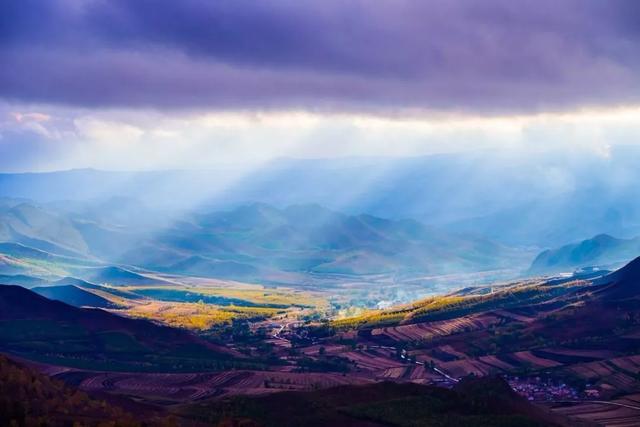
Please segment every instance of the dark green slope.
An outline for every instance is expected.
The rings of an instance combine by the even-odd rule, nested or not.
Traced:
[[[248,367],[253,365],[237,359],[225,349],[213,346],[187,331],[158,325],[145,320],[125,318],[100,309],[77,308],[59,301],[50,300],[25,288],[7,285],[0,287],[0,350],[18,354],[26,358],[68,366],[74,366],[93,369],[135,371],[210,370],[234,367]]]
[[[501,378],[484,378],[464,381],[453,390],[409,383],[404,384],[385,382],[362,386],[345,386],[305,393],[295,392],[278,393],[262,397],[238,397],[222,402],[205,402],[184,408],[183,414],[205,422],[216,423],[224,420],[229,425],[239,425],[273,427],[328,427],[371,427],[378,426],[419,427],[423,426],[450,427],[472,426],[479,427],[555,427],[572,425],[564,420],[535,407],[515,394]]]

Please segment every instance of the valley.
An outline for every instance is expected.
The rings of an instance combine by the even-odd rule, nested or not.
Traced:
[[[216,408],[242,416],[248,405],[260,405],[282,393],[296,393],[322,400],[344,388],[388,393],[414,394],[413,388],[392,391],[395,385],[455,391],[472,381],[496,381],[499,389],[513,393],[519,411],[534,411],[548,425],[598,425],[625,427],[640,422],[640,407],[634,402],[640,389],[640,280],[640,260],[625,262],[635,251],[636,241],[599,237],[553,250],[506,246],[474,236],[439,231],[410,220],[393,221],[367,216],[349,216],[312,205],[281,209],[254,203],[231,210],[163,215],[158,211],[147,225],[85,204],[64,208],[24,201],[6,201],[2,213],[5,233],[0,248],[0,351],[19,363],[92,396],[106,396],[176,417],[185,425],[198,425],[203,408]],[[363,416],[360,409],[340,409],[338,417]],[[274,414],[263,410],[251,415],[263,421]]]
[[[640,63],[640,1],[563,0],[241,1],[215,0],[1,0],[0,5],[0,427],[639,427],[640,423]]]
[[[143,284],[97,285],[86,282],[51,287],[55,290],[70,285],[118,305],[102,308],[125,317],[142,318],[190,331],[182,339],[175,335],[173,347],[154,351],[153,359],[143,354],[154,345],[129,326],[112,326],[113,319],[99,322],[110,326],[95,325],[93,309],[47,309],[39,314],[5,314],[1,320],[3,328],[2,350],[44,373],[87,392],[121,395],[140,403],[182,413],[184,408],[240,398],[266,396],[281,392],[315,392],[336,387],[365,387],[388,382],[454,388],[471,378],[502,377],[516,393],[550,413],[570,420],[616,427],[632,425],[640,421],[640,408],[634,403],[640,386],[640,313],[638,309],[640,262],[639,258],[616,272],[547,279],[541,278],[469,288],[391,308],[364,310],[355,316],[338,317],[325,296],[292,289],[276,288],[206,279],[180,283],[176,276],[148,276]],[[86,332],[40,328],[38,334],[23,335],[40,318],[55,318],[61,327],[70,314],[56,312],[70,310],[87,310],[85,315],[74,312],[75,324],[86,325]],[[7,286],[0,288],[0,299],[5,305],[13,290],[23,289]],[[82,347],[87,333],[99,340],[96,347]],[[35,304],[22,295],[23,311],[34,313]],[[193,341],[187,354],[180,347],[181,340]],[[43,347],[45,338],[51,347]]]

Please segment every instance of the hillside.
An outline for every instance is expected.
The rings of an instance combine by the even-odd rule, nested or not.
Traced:
[[[107,404],[104,400],[95,399],[62,383],[21,364],[15,362],[0,354],[0,425],[7,426],[28,426],[45,425],[53,427],[63,427],[74,425],[97,426],[106,421],[112,421],[114,427],[134,427],[143,425],[134,415],[111,403]]]
[[[66,273],[69,269],[79,267],[86,267],[97,265],[97,261],[86,259],[79,255],[75,256],[60,255],[20,243],[14,242],[0,242],[0,274],[6,276],[16,276],[25,279],[30,276],[43,282],[57,275]],[[30,280],[24,280],[25,285],[30,285]],[[31,241],[30,243],[38,244],[40,243]]]
[[[640,160],[640,148],[631,145],[613,146],[607,157],[590,157],[576,162],[574,153],[568,154],[536,152],[523,156],[498,150],[404,158],[277,159],[245,176],[238,170],[119,172],[82,169],[60,172],[29,174],[0,174],[0,196],[29,198],[41,203],[56,200],[88,201],[97,198],[138,199],[150,206],[192,206],[204,200],[220,211],[256,201],[276,206],[316,203],[334,210],[352,214],[364,213],[383,218],[413,218],[458,233],[477,233],[509,245],[535,245],[539,247],[554,247],[602,233],[625,237],[638,235],[640,204],[636,195],[640,174],[636,166]],[[564,192],[551,177],[558,169],[576,187]],[[620,185],[610,185],[611,177],[625,176]],[[148,221],[154,217],[145,214],[136,217]],[[532,166],[543,174],[530,174]],[[243,179],[228,179],[238,175]]]
[[[0,206],[0,241],[17,243],[54,254],[68,256],[80,256],[87,253],[89,249],[86,242],[70,218],[60,215],[48,208],[30,202],[22,201],[18,203]]]
[[[80,307],[111,308],[116,308],[115,304],[106,299],[96,295],[81,288],[73,285],[61,285],[57,286],[35,287],[30,290],[49,299],[60,301],[73,306]]]
[[[99,309],[89,309],[73,307],[62,302],[50,300],[22,287],[5,285],[0,287],[0,349],[18,354],[26,358],[71,366],[98,368],[108,370],[156,370],[177,369],[176,363],[184,369],[210,370],[243,365],[243,361],[235,361],[233,352],[212,345],[186,331],[157,325],[148,321],[125,318]]]
[[[98,295],[106,294],[130,300],[134,300],[144,298],[139,295],[126,291],[112,287],[107,287],[95,284],[78,278],[68,276],[51,283],[52,285],[65,286],[74,286],[95,293],[94,291],[98,291]],[[17,283],[23,286],[22,283]]]
[[[54,427],[68,426],[75,422],[86,426],[111,425],[115,427],[133,427],[141,425],[168,425],[190,426],[194,425],[283,427],[305,425],[311,427],[374,427],[390,425],[405,427],[436,425],[443,427],[470,425],[486,427],[559,427],[569,426],[566,420],[530,404],[514,393],[504,381],[498,378],[472,379],[462,382],[452,390],[430,386],[384,382],[360,386],[342,386],[304,393],[288,392],[258,397],[233,397],[222,402],[214,399],[179,406],[173,414],[155,405],[144,405],[125,398],[102,393],[100,400],[0,354],[0,424],[5,425],[39,425],[45,420],[47,425]]]
[[[620,269],[594,281],[595,284],[603,288],[599,290],[597,294],[600,299],[613,300],[618,300],[635,299],[640,297],[640,256]]]
[[[129,270],[124,268],[113,266],[107,267],[100,267],[81,269],[74,269],[75,272],[84,279],[90,282],[100,284],[134,285],[147,285],[169,283],[161,279],[152,278]]]
[[[400,384],[389,382],[360,386],[345,386],[304,393],[279,393],[262,397],[239,397],[220,403],[207,403],[195,404],[185,408],[182,413],[203,421],[227,423],[222,425],[238,425],[274,427],[291,427],[304,425],[310,427],[374,427],[391,425],[401,427],[433,426],[446,427],[471,426],[494,427],[546,427],[570,425],[560,417],[554,416],[529,404],[510,390],[509,386],[500,379],[488,378],[464,382],[452,390],[415,384]]]
[[[481,377],[501,374],[521,396],[551,407],[554,412],[572,417],[572,425],[579,425],[580,421],[615,427],[638,425],[640,417],[635,400],[640,389],[640,258],[636,258],[621,269],[599,277],[584,275],[548,280],[535,279],[463,290],[452,294],[427,298],[413,303],[384,310],[372,310],[356,317],[335,320],[329,325],[317,325],[306,328],[308,334],[316,339],[315,351],[306,352],[319,360],[346,358],[359,375],[403,381],[444,383],[454,387],[471,374]],[[594,400],[613,402],[595,404]]]
[[[588,281],[575,278],[564,280],[527,280],[499,285],[479,287],[463,290],[449,294],[425,298],[408,304],[381,310],[372,310],[356,317],[334,320],[333,324],[339,328],[347,328],[355,326],[362,328],[368,328],[389,325],[406,324],[453,319],[494,310],[499,310],[526,307],[535,312],[537,307],[543,307],[547,304],[568,304],[573,302],[584,293],[591,290],[592,284]]]
[[[349,215],[330,210],[316,204],[298,205],[280,208],[260,203],[241,205],[229,210],[219,211],[207,206],[172,213],[148,208],[133,200],[119,198],[95,203],[53,203],[41,205],[25,201],[0,209],[0,254],[6,254],[5,266],[0,269],[2,274],[74,275],[96,283],[121,282],[127,284],[142,284],[149,281],[126,267],[99,267],[98,263],[141,267],[150,270],[217,278],[282,283],[302,282],[301,274],[336,274],[359,275],[388,274],[438,274],[471,272],[498,269],[516,269],[529,261],[530,252],[510,248],[474,235],[443,231],[409,219],[385,219],[368,214]],[[141,216],[149,217],[147,221],[135,220]],[[24,266],[17,265],[18,261],[26,262]],[[84,266],[96,269],[79,270]]]
[[[214,259],[198,255],[194,255],[169,266],[166,270],[194,276],[222,278],[253,278],[261,276],[266,276],[266,269],[249,264],[235,261],[227,261]]]
[[[36,286],[41,286],[47,284],[47,281],[36,277],[25,275],[16,275],[0,274],[0,283],[11,285],[18,285],[23,286],[29,288]]]
[[[625,263],[640,255],[640,237],[629,239],[618,239],[606,234],[600,234],[590,239],[584,240],[578,243],[566,245],[556,249],[545,250],[536,257],[529,270],[532,273],[550,273],[564,271],[572,271],[583,267],[602,266]]]
[[[336,320],[332,323],[339,328],[357,326],[363,328],[389,325],[408,324],[451,319],[488,312],[507,309],[525,310],[530,314],[544,313],[550,310],[562,312],[563,307],[582,313],[593,313],[600,309],[612,312],[611,304],[627,300],[634,300],[640,297],[640,256],[614,272],[603,271],[600,276],[586,275],[578,273],[571,277],[560,279],[532,279],[505,284],[486,287],[467,288],[447,295],[430,297],[407,304],[382,310],[372,310],[356,317]],[[575,306],[578,300],[580,309],[576,311]],[[628,301],[623,305],[627,306],[632,301]]]
[[[480,238],[441,232],[411,220],[394,221],[366,215],[350,216],[331,211],[316,205],[293,206],[283,209],[261,204],[252,204],[229,211],[192,215],[175,227],[154,236],[155,246],[175,255],[172,264],[158,265],[156,257],[144,250],[132,250],[124,256],[130,262],[150,268],[164,267],[174,271],[226,277],[261,278],[273,271],[352,274],[374,274],[396,272],[430,272],[435,274],[450,271],[473,271],[504,267],[522,254]]]

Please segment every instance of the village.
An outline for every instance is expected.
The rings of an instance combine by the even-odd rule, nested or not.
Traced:
[[[530,401],[564,402],[597,399],[601,397],[601,391],[587,383],[586,388],[582,391],[565,383],[542,378],[538,376],[534,377],[520,377],[516,376],[505,378],[513,390],[523,397]]]

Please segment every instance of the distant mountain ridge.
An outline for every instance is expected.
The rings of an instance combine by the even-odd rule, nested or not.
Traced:
[[[76,269],[80,276],[90,282],[100,284],[109,284],[114,283],[120,285],[138,285],[161,284],[166,282],[160,279],[155,279],[126,269],[121,267],[111,266],[105,267],[94,267],[82,269]]]
[[[513,256],[506,247],[478,238],[442,232],[411,220],[389,220],[367,215],[348,215],[335,212],[316,205],[299,205],[281,209],[263,204],[251,204],[227,211],[193,216],[189,221],[156,236],[156,245],[172,251],[193,254],[179,264],[174,264],[173,268],[201,268],[209,258],[211,268],[222,274],[239,272],[240,276],[258,276],[266,271],[305,271],[350,274],[371,274],[398,271],[464,271],[494,268],[507,265],[508,261],[501,259]],[[138,259],[145,251],[133,250],[125,256],[139,265],[151,267],[144,259]]]
[[[573,270],[584,267],[598,266],[623,263],[640,256],[640,237],[629,239],[619,239],[606,234],[601,234],[578,243],[566,245],[559,248],[544,251],[537,256],[528,270],[533,273],[546,273]]]
[[[20,235],[0,233],[0,254],[15,255],[28,264],[22,266],[6,261],[13,267],[7,274],[30,274],[29,267],[38,271],[49,266],[60,266],[58,276],[71,275],[99,284],[115,282],[139,285],[161,281],[142,276],[126,267],[104,267],[100,265],[132,266],[162,272],[251,281],[289,283],[302,281],[300,274],[388,274],[421,273],[438,274],[513,268],[515,263],[521,265],[528,254],[476,236],[445,232],[410,219],[394,220],[376,217],[368,214],[350,215],[333,211],[316,204],[300,205],[278,208],[262,203],[253,203],[222,211],[201,208],[182,213],[170,220],[133,202],[115,200],[109,203],[101,202],[98,207],[81,203],[39,205],[23,201],[7,203],[4,221],[0,210],[0,224],[13,224],[22,230]],[[135,220],[127,221],[128,215],[118,214],[121,205],[126,209],[132,208],[136,215],[155,217],[149,221]]]
[[[457,233],[470,232],[509,245],[534,245],[540,247],[552,247],[604,233],[626,238],[640,234],[640,200],[637,196],[637,183],[640,179],[640,148],[631,146],[615,146],[605,157],[595,153],[564,153],[553,151],[548,153],[511,151],[507,150],[442,154],[409,158],[278,159],[248,170],[220,167],[213,170],[179,170],[132,172],[119,172],[84,169],[44,173],[0,174],[0,197],[31,199],[38,203],[63,202],[68,205],[95,200],[119,200],[118,205],[126,208],[122,214],[112,213],[112,219],[137,220],[140,226],[154,218],[139,207],[127,206],[124,200],[137,199],[143,205],[173,209],[197,206],[225,210],[255,202],[265,203],[279,208],[314,203],[351,215],[364,214],[393,219],[410,218]],[[131,211],[140,213],[133,216],[125,214]]]
[[[91,293],[74,285],[58,285],[56,286],[35,287],[30,290],[49,299],[60,301],[77,307],[114,308],[117,306],[106,299]]]

